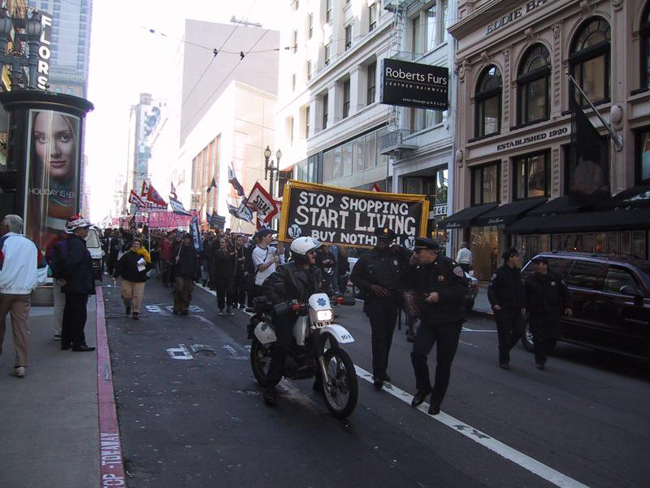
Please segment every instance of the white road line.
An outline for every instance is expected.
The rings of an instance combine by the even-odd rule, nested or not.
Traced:
[[[489,333],[497,333],[497,331],[495,330],[475,329],[470,329],[466,327],[463,327],[462,330],[464,332],[470,332]]]
[[[194,284],[199,288],[200,288],[216,297],[216,291],[214,291],[209,288],[202,286],[204,285],[198,284]],[[255,314],[246,311],[243,309],[235,308],[235,310],[237,310],[249,316],[253,316]]]
[[[484,433],[443,412],[435,416],[427,414],[429,406],[426,402],[416,408],[433,419],[454,430],[475,442],[485,447],[504,458],[509,460],[549,482],[559,487],[582,488],[587,488],[587,486],[512,448]],[[388,383],[384,385],[383,390],[409,405],[414,396]],[[356,372],[358,377],[373,384],[372,374],[355,365]]]

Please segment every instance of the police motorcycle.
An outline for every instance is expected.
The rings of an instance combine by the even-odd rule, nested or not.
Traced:
[[[308,379],[320,376],[320,380],[317,384],[321,385],[326,405],[332,416],[342,418],[349,416],[355,408],[358,397],[358,383],[354,363],[340,345],[354,342],[353,336],[342,326],[334,323],[334,313],[329,296],[325,293],[313,293],[304,304],[294,300],[280,305],[298,313],[298,318],[293,327],[293,338],[292,349],[286,360],[284,377],[294,380]],[[252,340],[250,360],[253,373],[259,384],[264,387],[270,386],[268,376],[271,360],[271,350],[277,339],[272,320],[274,306],[268,301],[264,299],[256,301],[256,313],[251,319],[249,326],[249,336]],[[339,299],[338,303],[345,305],[353,305],[354,303]]]

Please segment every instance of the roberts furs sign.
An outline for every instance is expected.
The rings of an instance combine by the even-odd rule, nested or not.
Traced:
[[[412,249],[415,237],[422,237],[426,235],[429,203],[423,195],[398,194],[353,190],[291,180],[285,187],[282,204],[279,240],[289,242],[299,237],[313,237],[324,243],[356,247],[373,247],[376,243],[375,228],[388,227],[397,234],[396,242]]]
[[[441,110],[448,110],[448,96],[449,74],[448,68],[412,63],[384,58],[382,68],[381,103],[393,105]]]

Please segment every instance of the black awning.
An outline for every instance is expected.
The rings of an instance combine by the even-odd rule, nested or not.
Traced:
[[[462,210],[455,213],[439,223],[437,228],[444,229],[469,228],[473,220],[498,206],[498,203],[490,203],[477,206],[473,206]]]
[[[545,202],[546,199],[538,198],[537,198],[514,202],[509,204],[502,205],[478,217],[472,225],[477,226],[509,225],[515,222],[524,214],[530,210],[541,205]]]
[[[650,206],[650,185],[644,185],[630,188],[619,193],[608,200],[597,206],[597,208],[608,209],[616,208],[639,207],[646,207]]]
[[[583,207],[579,205],[570,205],[568,195],[550,200],[534,209],[529,212],[527,216],[545,216],[578,212]]]
[[[590,232],[646,229],[650,229],[650,208],[635,208],[637,209],[614,210],[595,212],[587,212],[546,216],[531,216],[525,217],[506,228],[504,232],[510,234],[532,234],[555,233]]]

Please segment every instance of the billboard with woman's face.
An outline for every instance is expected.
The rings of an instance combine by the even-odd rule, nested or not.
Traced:
[[[28,146],[25,213],[25,223],[26,235],[44,250],[53,238],[65,228],[65,224],[68,218],[77,212],[79,199],[78,192],[79,181],[80,125],[80,118],[62,112],[46,110],[29,110],[29,117],[27,142]]]

